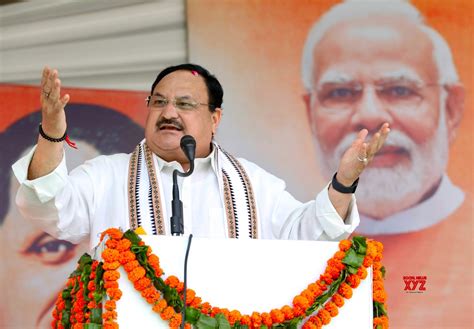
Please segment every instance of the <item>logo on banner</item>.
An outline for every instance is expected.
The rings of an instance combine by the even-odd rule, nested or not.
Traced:
[[[427,280],[427,276],[403,276],[403,280],[405,284],[404,291],[407,293],[422,293],[426,291],[426,287],[425,287]]]

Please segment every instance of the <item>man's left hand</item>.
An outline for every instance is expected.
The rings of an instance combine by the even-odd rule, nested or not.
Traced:
[[[336,177],[337,181],[346,186],[351,186],[357,179],[383,145],[387,137],[390,130],[388,123],[384,123],[381,127],[378,132],[373,135],[371,139],[367,142],[365,140],[368,134],[368,129],[362,129],[358,134],[356,139],[344,154],[340,162]]]

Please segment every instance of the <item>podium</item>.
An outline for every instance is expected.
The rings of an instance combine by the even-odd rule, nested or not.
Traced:
[[[326,263],[338,250],[338,242],[263,240],[205,239],[193,237],[188,260],[188,287],[194,290],[203,300],[221,308],[235,309],[246,315],[255,312],[268,312],[272,309],[292,304],[293,298],[306,288],[308,284],[316,281],[326,268]],[[128,279],[125,271],[120,267],[121,276],[118,282],[123,294],[117,304],[117,322],[121,328],[168,328],[168,323],[164,321],[155,313]],[[372,282],[372,271],[368,270],[368,275],[353,292],[352,298],[346,300],[338,315],[324,328],[345,328],[369,329],[373,327]],[[153,249],[153,253],[159,256],[161,268],[165,271],[165,276],[174,275],[183,280],[184,258],[188,241],[187,237],[151,236],[141,236],[142,240]]]
[[[188,260],[188,285],[186,304],[186,328],[190,328],[191,324],[203,329],[232,328],[236,329],[263,328],[314,329],[319,328],[366,328],[387,329],[389,321],[385,304],[387,299],[383,281],[385,270],[381,263],[383,248],[382,243],[358,236],[338,242],[291,241],[271,240],[193,239]],[[141,238],[131,230],[124,232],[114,227],[102,232],[100,245],[95,250],[94,258],[85,253],[79,260],[77,268],[68,278],[66,286],[58,296],[53,313],[52,328],[96,329],[178,327],[182,321],[184,301],[184,265],[189,239],[181,237],[145,236]]]

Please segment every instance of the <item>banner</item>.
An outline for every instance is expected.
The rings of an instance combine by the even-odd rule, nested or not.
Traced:
[[[359,233],[374,237],[385,244],[384,261],[387,270],[386,283],[390,321],[392,328],[472,328],[473,183],[471,159],[473,155],[473,98],[471,93],[473,85],[473,6],[471,1],[349,1],[342,3],[333,0],[315,1],[237,1],[187,0],[190,61],[204,66],[217,76],[224,88],[223,118],[217,136],[218,141],[229,151],[257,163],[286,181],[290,192],[301,201],[311,200],[337,170],[339,158],[361,128],[367,128],[372,135],[383,122],[389,122],[392,129],[386,145],[362,175],[356,195],[362,219]]]
[[[75,245],[66,241],[54,239],[19,214],[14,202],[19,185],[12,172],[11,165],[35,145],[38,137],[38,126],[41,121],[40,106],[40,87],[8,85],[0,85],[0,102],[2,106],[0,110],[0,236],[2,265],[0,269],[0,279],[3,298],[0,311],[0,328],[50,328],[52,307],[69,274],[73,271],[79,258],[88,248],[88,241]],[[64,88],[63,93],[70,93],[71,99],[66,108],[69,137],[78,144],[78,151],[66,146],[67,162],[69,170],[100,154],[130,153],[144,136],[143,128],[147,112],[145,102],[146,92],[135,92],[104,90],[93,90]]]

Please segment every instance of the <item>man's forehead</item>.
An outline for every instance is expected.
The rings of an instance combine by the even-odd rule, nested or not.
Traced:
[[[402,76],[409,77],[413,80],[427,80],[435,79],[436,68],[433,56],[433,46],[427,35],[417,26],[403,19],[398,23],[392,20],[382,21],[375,20],[367,22],[359,20],[355,21],[349,21],[339,24],[328,30],[315,49],[313,57],[315,70],[314,75],[315,82],[342,80],[352,80],[359,74],[367,74],[376,73],[373,79],[380,79],[385,77]]]
[[[391,15],[387,14],[369,18],[367,17],[349,18],[334,24],[323,34],[322,41],[334,37],[338,39],[348,38],[349,39],[377,41],[393,41],[394,37],[406,40],[423,39],[428,39],[426,35],[421,28],[421,25],[412,21],[401,15]]]
[[[191,72],[186,70],[179,70],[170,73],[163,78],[156,86],[152,94],[159,94],[165,96],[171,94],[174,96],[190,96],[203,94],[207,95],[207,88],[204,80],[200,75],[195,75]]]

